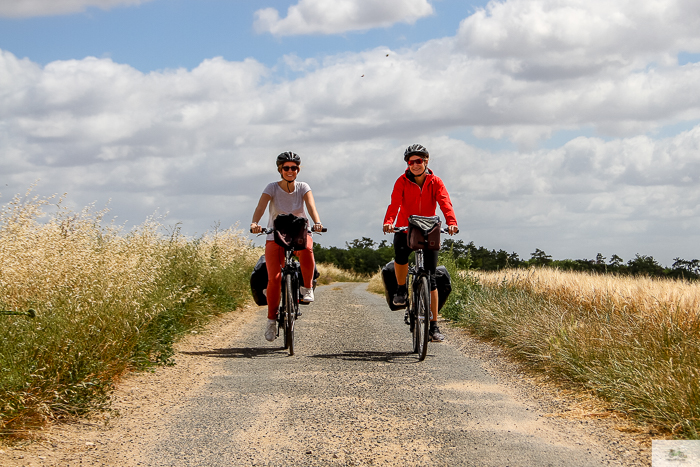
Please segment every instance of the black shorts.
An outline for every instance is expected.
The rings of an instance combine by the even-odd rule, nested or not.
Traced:
[[[413,250],[408,247],[407,240],[407,232],[397,232],[394,236],[395,263],[399,265],[404,265],[408,264],[410,255]],[[437,289],[435,274],[438,260],[438,250],[429,250],[425,249],[423,254],[424,260],[424,268],[429,271],[431,276],[430,287],[431,291]]]

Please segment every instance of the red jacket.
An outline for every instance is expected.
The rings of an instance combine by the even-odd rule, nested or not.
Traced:
[[[436,208],[438,203],[448,225],[457,225],[455,214],[449,195],[442,180],[429,170],[422,188],[408,178],[408,171],[397,179],[391,197],[391,202],[387,209],[383,224],[392,224],[396,221],[395,227],[407,227],[409,215],[432,216],[436,215]]]

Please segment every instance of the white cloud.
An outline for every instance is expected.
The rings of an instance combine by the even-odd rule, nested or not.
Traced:
[[[152,0],[0,0],[0,17],[30,17],[60,15],[81,12],[90,7],[97,7],[105,10],[116,6],[137,5]]]
[[[491,1],[488,6],[462,21],[457,38],[461,47],[467,54],[499,60],[500,64],[508,73],[534,79],[554,79],[605,73],[611,70],[643,69],[655,62],[660,65],[674,65],[679,51],[700,52],[700,3],[690,0],[663,0],[648,2],[593,0],[510,0],[502,2]]]
[[[380,27],[387,27],[397,22],[412,23],[421,18],[433,14],[433,8],[427,0],[302,0],[297,4],[289,7],[286,18],[281,19],[278,11],[273,8],[267,8],[256,11],[254,26],[256,31],[260,33],[270,33],[276,36],[282,36],[316,34],[337,34],[349,31],[364,30]]]
[[[56,61],[43,67],[0,50],[0,190],[6,200],[39,178],[41,191],[68,193],[82,204],[113,198],[112,211],[137,223],[156,208],[170,212],[171,222],[182,221],[185,230],[201,232],[218,219],[225,225],[248,219],[264,185],[275,178],[273,159],[281,150],[299,151],[305,163],[301,178],[311,183],[322,218],[332,231],[321,240],[342,246],[345,240],[367,236],[381,238],[380,227],[392,183],[402,171],[402,148],[417,141],[430,147],[432,168],[445,180],[455,202],[464,238],[492,248],[515,250],[525,257],[537,247],[556,257],[592,257],[598,252],[631,258],[635,253],[652,254],[669,265],[673,256],[695,257],[700,223],[700,64],[679,65],[671,60],[655,62],[658,57],[692,49],[695,18],[676,18],[673,25],[659,24],[666,46],[627,43],[598,23],[615,20],[632,31],[650,26],[651,16],[627,11],[627,2],[612,2],[618,9],[602,6],[600,14],[578,2],[527,2],[542,7],[541,23],[531,32],[517,21],[526,4],[517,0],[491,6],[478,23],[479,12],[463,22],[457,37],[433,40],[415,48],[397,51],[381,48],[315,60],[287,57],[279,62],[301,76],[287,81],[254,59],[234,63],[220,58],[205,60],[196,68],[145,73],[107,59]],[[457,139],[459,133],[482,138],[508,139],[518,145],[520,151],[486,151]],[[555,149],[538,149],[538,142],[562,131],[582,128],[597,130],[598,137],[572,137]],[[563,4],[586,11],[585,20],[577,26],[551,32]],[[690,130],[668,138],[652,138],[652,130],[683,121]],[[567,50],[583,64],[576,73],[567,72]],[[464,41],[482,27],[492,41]],[[542,73],[535,75],[521,71],[534,60]],[[664,12],[680,4],[670,1],[653,3]],[[598,58],[615,56],[615,41],[624,52],[619,60]]]

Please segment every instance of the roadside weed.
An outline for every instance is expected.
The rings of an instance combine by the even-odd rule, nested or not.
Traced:
[[[186,330],[204,323],[209,316],[236,308],[247,297],[248,277],[258,253],[240,231],[232,229],[210,232],[196,239],[185,238],[176,227],[169,235],[163,235],[163,226],[154,218],[127,232],[103,221],[106,211],[96,211],[90,207],[75,213],[66,208],[60,199],[54,206],[56,212],[43,221],[52,199],[15,198],[0,211],[0,308],[4,310],[37,309],[37,318],[0,315],[0,435],[16,435],[58,417],[81,414],[104,405],[115,380],[126,370],[170,363],[173,353],[172,344],[177,336]]]

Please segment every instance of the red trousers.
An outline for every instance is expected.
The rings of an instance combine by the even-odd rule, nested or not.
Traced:
[[[285,259],[285,253],[283,248],[273,241],[267,240],[265,247],[265,258],[268,276],[267,292],[266,294],[268,306],[268,319],[276,319],[280,301],[281,291],[281,269],[284,265]],[[304,278],[304,287],[311,289],[315,267],[315,262],[313,252],[313,241],[311,235],[308,235],[306,247],[304,250],[295,251],[295,255],[299,258],[302,274]]]

